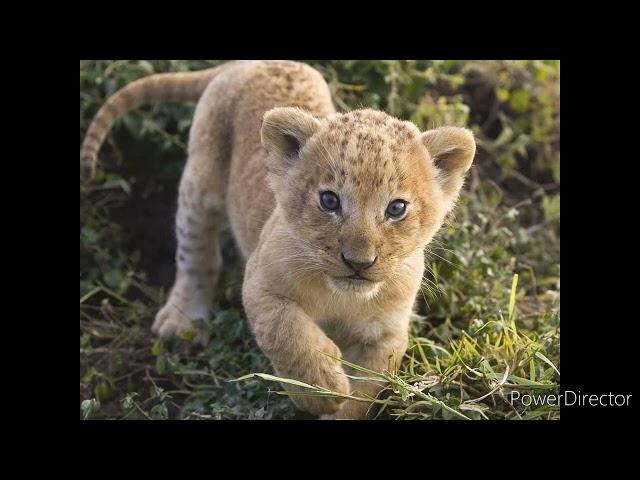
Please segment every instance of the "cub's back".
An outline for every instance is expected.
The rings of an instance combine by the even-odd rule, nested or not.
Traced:
[[[257,245],[260,231],[275,207],[275,198],[266,183],[265,151],[261,144],[260,132],[263,114],[274,107],[295,106],[302,108],[317,117],[323,117],[335,112],[328,86],[319,72],[305,64],[289,61],[239,61],[210,83],[197,107],[192,137],[204,131],[197,123],[205,125],[204,133],[208,129],[225,129],[223,148],[228,149],[227,164],[222,167],[222,174],[227,178],[226,207],[232,229],[245,258],[250,254]]]

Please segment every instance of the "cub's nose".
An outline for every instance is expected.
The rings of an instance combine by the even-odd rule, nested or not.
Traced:
[[[374,264],[377,259],[377,256],[371,260],[365,259],[354,259],[345,257],[343,253],[341,253],[341,258],[344,263],[355,272],[359,273],[369,268]]]

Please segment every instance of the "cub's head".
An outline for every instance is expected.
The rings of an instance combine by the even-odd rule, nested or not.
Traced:
[[[402,265],[410,258],[419,255],[441,226],[447,213],[452,209],[475,155],[475,143],[472,133],[462,128],[444,127],[422,133],[412,123],[396,119],[380,111],[358,110],[317,119],[298,108],[274,108],[263,115],[262,142],[268,153],[267,165],[268,180],[299,249],[303,250],[305,269],[322,273],[332,289],[374,295],[385,281],[393,281]]]

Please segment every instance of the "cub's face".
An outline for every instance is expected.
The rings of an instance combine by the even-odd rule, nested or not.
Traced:
[[[298,109],[281,108],[272,110],[265,115],[262,132],[263,143],[269,154],[268,161],[269,181],[297,244],[297,262],[303,270],[321,273],[333,290],[373,296],[385,282],[393,282],[434,236],[454,203],[475,151],[475,144],[470,133],[462,129],[444,128],[421,134],[413,124],[395,119],[382,112],[367,110],[332,115],[320,121]]]

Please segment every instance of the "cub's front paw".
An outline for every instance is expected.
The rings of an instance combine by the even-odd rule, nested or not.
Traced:
[[[305,373],[301,378],[306,378],[305,382],[325,388],[333,392],[350,395],[350,383],[348,378],[345,374],[340,362],[320,353],[313,359],[314,360]],[[297,407],[314,415],[332,414],[337,412],[346,399],[342,398],[333,398],[295,395],[291,397]],[[340,358],[340,351],[334,347],[328,351],[332,356]],[[297,390],[302,393],[310,393],[308,390],[304,389]]]
[[[342,404],[344,403],[345,399],[341,398],[329,398],[323,397],[301,396],[295,395],[291,397],[296,407],[311,414],[316,416],[333,414],[339,411]],[[347,391],[338,392],[341,393],[348,393],[348,389]],[[304,393],[309,391],[304,392],[301,390],[297,390]]]
[[[320,416],[319,420],[370,420],[375,412],[376,405],[370,402],[366,402],[353,400],[348,400],[341,405],[339,410],[335,413],[330,415],[324,415]],[[357,391],[354,395],[358,395]]]

